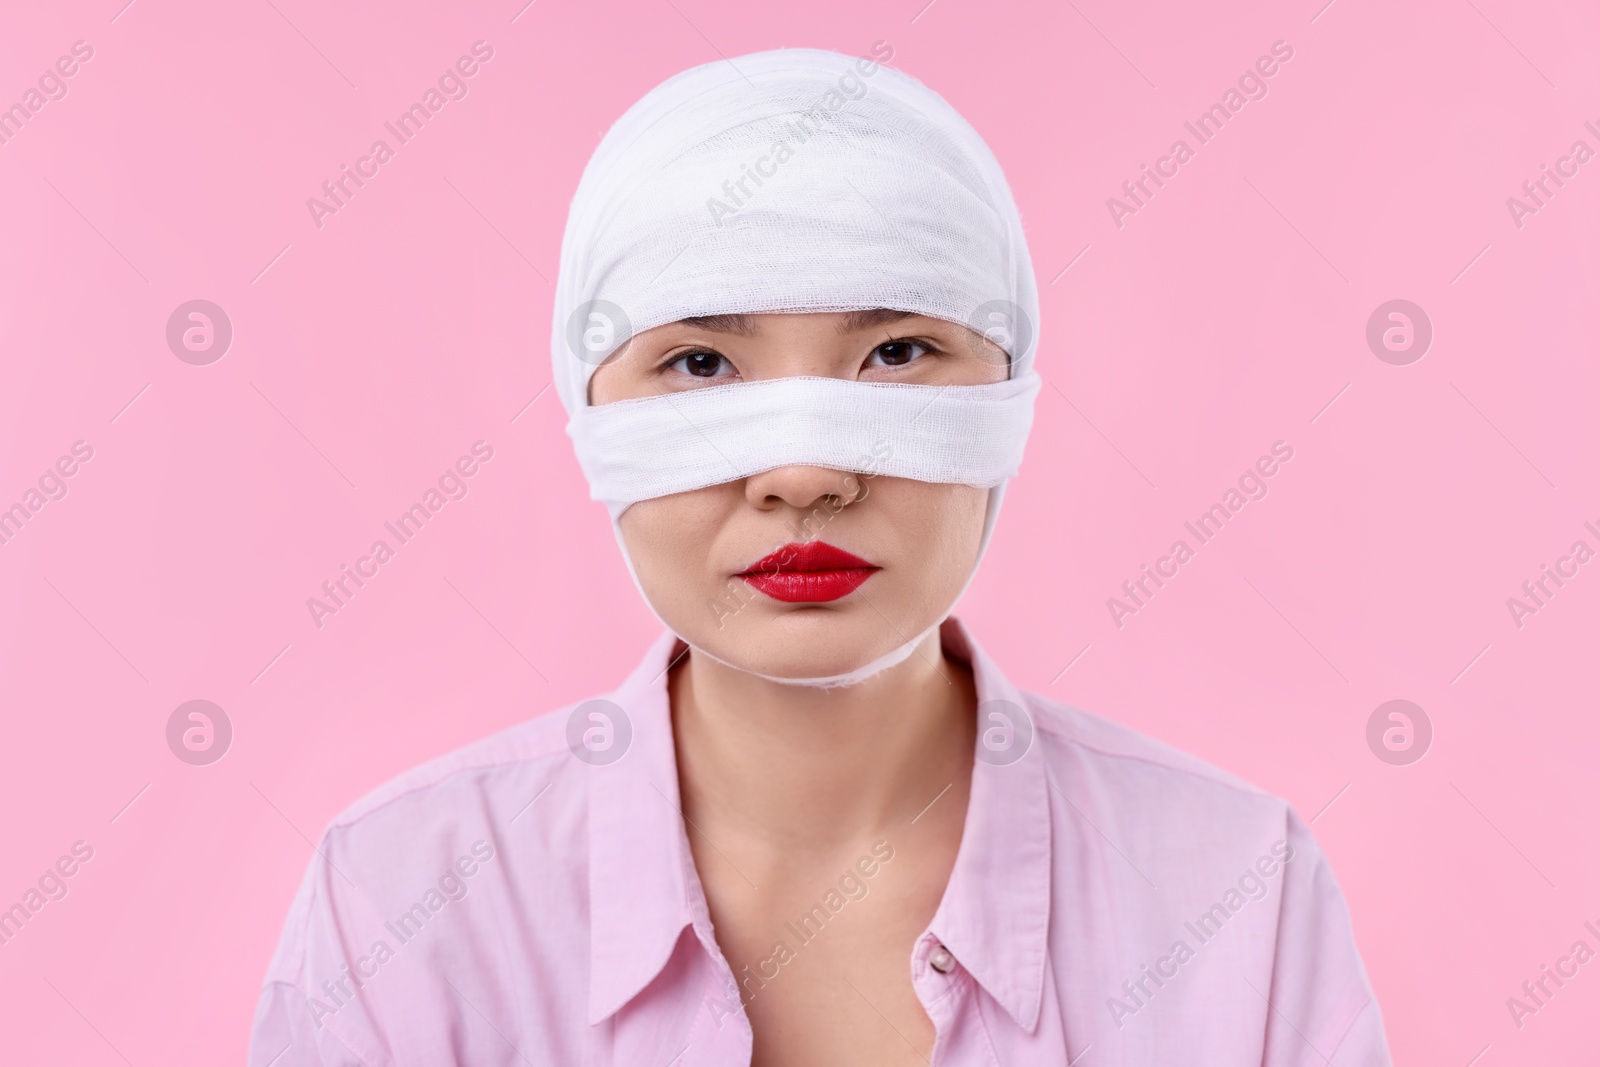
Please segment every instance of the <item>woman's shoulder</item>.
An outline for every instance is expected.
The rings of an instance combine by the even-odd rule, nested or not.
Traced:
[[[440,875],[473,856],[496,855],[513,839],[528,847],[569,847],[575,821],[561,817],[586,790],[566,740],[566,722],[578,701],[536,715],[403,772],[371,790],[327,822],[310,858],[286,931],[303,927],[319,909],[343,913],[356,903],[358,896],[368,901],[434,882]]]
[[[1280,821],[1292,815],[1285,800],[1202,759],[1110,719],[1029,692],[1024,694],[1036,731],[1046,739],[1042,743],[1047,764],[1055,777],[1091,774],[1110,794],[1151,800],[1157,797],[1220,808],[1251,810]]]
[[[575,701],[532,716],[405,771],[367,792],[328,822],[323,839],[362,834],[365,829],[396,824],[408,826],[415,834],[430,827],[442,828],[457,819],[507,821],[531,798],[520,795],[527,784],[551,785],[569,768],[572,762],[565,726],[572,710],[583,702]]]
[[[1324,854],[1309,823],[1284,798],[1165,743],[1103,717],[1029,693],[1025,694],[1050,786],[1046,791],[1064,816],[1059,827],[1084,823],[1094,830],[1081,836],[1097,849],[1102,841],[1132,868],[1108,862],[1108,869],[1159,885],[1182,881],[1197,886],[1228,885],[1249,867],[1265,872],[1295,859],[1293,876],[1284,878],[1285,892],[1297,899],[1303,895],[1337,891]]]
[[[360,1045],[364,1063],[385,1060],[372,1033],[403,1025],[408,1006],[448,995],[440,977],[449,963],[499,945],[497,924],[527,901],[536,901],[547,922],[518,927],[548,959],[577,960],[585,880],[581,864],[588,842],[582,820],[574,817],[588,793],[582,765],[566,744],[566,726],[576,703],[538,714],[409,770],[370,791],[329,822],[309,859],[268,970],[261,1010],[280,1050],[279,1033],[308,1020]],[[355,971],[365,980],[381,981],[381,996],[371,1002],[323,992]],[[413,962],[401,968],[388,966],[388,961],[401,956]]]

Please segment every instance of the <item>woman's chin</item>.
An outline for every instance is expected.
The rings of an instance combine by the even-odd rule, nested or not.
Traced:
[[[715,635],[699,646],[715,658],[740,670],[779,680],[802,680],[838,677],[856,672],[896,650],[905,640],[879,621],[879,627],[872,633],[862,633],[855,627],[791,627],[777,621],[761,627],[766,633],[753,632],[758,627],[752,627],[730,640],[727,635]]]
[[[782,682],[800,683],[818,679],[838,678],[850,675],[866,667],[879,657],[863,659],[859,655],[826,657],[785,655],[762,660],[753,660],[746,656],[742,662],[732,662],[732,666],[744,671]]]

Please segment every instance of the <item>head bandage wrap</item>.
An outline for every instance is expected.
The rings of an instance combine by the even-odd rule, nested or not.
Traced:
[[[563,241],[552,323],[553,381],[570,418],[568,429],[594,498],[606,503],[614,522],[631,503],[743,478],[779,466],[802,464],[990,489],[983,547],[993,530],[1006,480],[1018,470],[1040,381],[1033,367],[1038,317],[1037,289],[1019,216],[1000,167],[976,131],[941,97],[915,80],[870,59],[811,49],[781,49],[695,67],[663,82],[630,109],[607,133],[581,177]],[[590,406],[587,387],[596,367],[637,333],[688,317],[762,312],[842,312],[879,307],[964,323],[1006,351],[1009,379],[977,386],[912,385],[811,377],[764,379]],[[847,685],[907,658],[923,634],[848,675],[819,679],[774,679],[794,684]]]

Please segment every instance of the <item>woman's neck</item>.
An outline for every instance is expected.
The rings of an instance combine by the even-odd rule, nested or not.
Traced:
[[[908,659],[856,685],[824,688],[779,684],[693,653],[668,676],[684,814],[715,841],[718,834],[733,840],[716,844],[744,851],[786,850],[795,858],[824,856],[868,836],[904,827],[938,799],[962,810],[940,813],[939,822],[964,815],[975,741],[976,688],[968,665],[944,656],[937,627]]]

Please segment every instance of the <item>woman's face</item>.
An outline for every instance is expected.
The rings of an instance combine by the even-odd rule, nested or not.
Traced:
[[[741,668],[777,677],[816,677],[847,673],[895,649],[944,618],[975,564],[986,515],[988,489],[796,465],[777,468],[737,481],[633,503],[618,522],[644,592],[660,616],[689,643]],[[963,325],[896,311],[877,310],[847,313],[776,313],[688,319],[642,332],[598,369],[589,384],[592,405],[730,383],[801,375],[928,385],[979,385],[1007,379],[1006,354]],[[881,458],[897,445],[890,439],[876,449]]]

